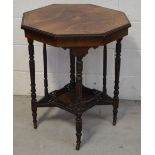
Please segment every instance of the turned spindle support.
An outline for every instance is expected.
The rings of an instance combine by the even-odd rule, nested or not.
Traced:
[[[47,55],[46,44],[43,44],[43,55],[44,69],[44,94],[47,99],[48,97],[48,84],[47,71]]]
[[[70,49],[70,83],[71,87],[74,87],[75,85],[75,57],[72,53]]]
[[[76,135],[77,139],[76,144],[76,150],[79,150],[80,148],[81,141],[82,131],[81,133],[82,129],[82,120],[81,116],[82,116],[79,112],[76,116]]]
[[[76,135],[77,139],[76,144],[76,150],[79,150],[80,148],[81,141],[82,129],[82,117],[81,119],[82,114],[81,109],[81,103],[83,95],[82,92],[82,76],[83,64],[83,60],[82,60],[83,58],[88,52],[89,47],[85,47],[87,48],[72,48],[72,51],[71,51],[74,56],[76,56],[76,80],[75,87],[76,99],[75,103],[76,102],[77,111],[76,116]],[[74,59],[75,61],[75,58]]]
[[[117,116],[119,103],[119,78],[120,72],[121,56],[121,42],[122,38],[118,40],[117,39],[116,48],[115,65],[115,75],[114,90],[113,105],[113,125],[116,125],[117,120]]]
[[[77,102],[81,102],[80,101],[82,97],[82,77],[83,63],[82,58],[84,57],[78,56],[77,55],[76,64],[76,90]]]
[[[105,44],[103,54],[103,98],[106,96],[107,92],[106,86],[106,82],[107,68],[107,47]]]
[[[82,97],[82,74],[83,64],[82,57],[78,56],[77,55],[76,64],[76,92],[77,100],[77,104],[80,104]],[[81,141],[81,137],[82,133],[81,134],[82,128],[82,120],[81,115],[79,112],[76,116],[76,134],[77,138],[76,145],[76,150],[79,150],[80,148]]]
[[[36,96],[35,81],[35,66],[34,55],[34,51],[33,40],[29,39],[28,38],[28,43],[29,43],[28,47],[29,51],[29,64],[30,72],[31,88],[31,106],[33,119],[34,129],[38,128],[37,127],[37,103]]]

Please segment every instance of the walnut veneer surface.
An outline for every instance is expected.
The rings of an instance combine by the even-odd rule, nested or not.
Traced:
[[[46,43],[55,46],[67,47],[96,46],[103,45],[115,40],[119,38],[115,36],[123,37],[128,34],[128,29],[131,25],[125,14],[123,12],[94,5],[90,4],[53,4],[48,6],[40,8],[27,12],[23,14],[22,29],[24,29],[26,33],[25,32],[26,37]],[[107,40],[102,41],[108,36]],[[45,38],[40,38],[43,36]]]

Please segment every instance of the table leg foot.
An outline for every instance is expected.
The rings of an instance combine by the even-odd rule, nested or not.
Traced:
[[[116,107],[114,107],[113,114],[113,125],[115,126],[117,122],[117,115],[118,111]]]
[[[76,146],[76,150],[80,150],[80,144],[77,144]]]
[[[76,135],[77,139],[76,144],[76,150],[79,150],[80,148],[81,140],[82,132],[81,134],[82,128],[82,123],[81,114],[77,114],[76,119]]]
[[[37,113],[35,112],[32,113],[33,119],[33,123],[34,129],[37,129],[38,125],[37,124]]]
[[[37,129],[38,128],[37,124],[38,123],[34,124],[34,129]]]

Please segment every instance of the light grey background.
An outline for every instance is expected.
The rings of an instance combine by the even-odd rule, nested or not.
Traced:
[[[14,59],[13,67],[14,71],[14,94],[19,95],[30,95],[30,85],[29,74],[27,42],[23,31],[20,27],[23,12],[31,10],[40,7],[55,3],[89,3],[97,5],[111,8],[121,10],[125,12],[131,22],[132,26],[129,31],[129,36],[125,37],[122,43],[122,63],[120,77],[120,98],[123,99],[140,100],[141,70],[141,57],[141,43],[140,45],[141,37],[141,27],[140,4],[140,0],[73,0],[34,0],[14,0]],[[63,51],[63,49],[49,46],[48,49],[48,68],[49,90],[57,89],[65,85],[69,80],[69,55],[68,51]],[[84,59],[84,71],[83,80],[85,85],[94,88],[101,90],[102,88],[102,55],[103,47],[100,47],[95,50],[93,49],[89,49],[89,53]],[[36,73],[36,81],[37,95],[43,95],[43,71],[42,44],[35,42]],[[114,51],[115,43],[110,43],[112,44],[108,44],[108,79],[107,83],[108,93],[113,96],[114,78]]]

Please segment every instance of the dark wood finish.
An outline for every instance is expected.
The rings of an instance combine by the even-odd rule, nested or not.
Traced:
[[[71,49],[70,50],[72,54],[73,55],[77,57],[82,58],[88,54],[88,49],[91,47],[75,47],[77,48],[73,47],[67,47]]]
[[[104,36],[108,32],[113,32],[118,30],[119,29],[123,28],[127,28],[131,25],[129,21],[124,13],[119,11],[90,4],[53,4],[55,5],[51,5],[27,12],[23,14],[24,16],[22,23],[22,28],[26,29],[28,30],[33,28],[33,30],[37,32],[39,31],[43,33],[49,33],[50,36],[59,37],[57,38],[63,37],[67,35],[70,36],[76,36],[83,35],[84,37],[90,35],[98,34]]]
[[[128,29],[131,25],[129,21],[124,13],[119,11],[106,8],[90,4],[56,4],[50,5],[45,7],[30,11],[23,14],[22,27],[25,31],[25,36],[34,40],[40,41],[44,43],[59,47],[59,46],[64,47],[68,47],[97,46],[104,45],[110,42],[118,39],[128,34]]]
[[[103,54],[103,97],[106,96],[107,92],[106,86],[106,82],[107,68],[107,47],[105,44]]]
[[[97,34],[95,35],[89,35],[85,37],[84,37],[81,35],[79,35],[79,37],[74,36],[66,37],[68,36],[64,37],[58,39],[54,37],[55,38],[51,38],[51,37],[40,32],[35,32],[32,30],[25,30],[25,37],[30,38],[34,40],[48,44],[53,46],[60,47],[65,47],[63,48],[72,47],[91,47],[105,45],[113,41],[118,40],[118,39],[127,35],[128,35],[128,28],[125,28],[112,33],[112,32],[107,34],[106,36],[101,36]]]
[[[44,97],[40,99],[37,103],[37,107],[58,107],[63,109],[76,115],[80,112],[81,113],[85,112],[86,111],[92,107],[96,105],[113,105],[113,99],[107,95],[105,96],[107,97],[103,98],[102,92],[94,89],[87,88],[84,86],[82,86],[82,98],[80,102],[82,104],[77,104],[76,99],[77,99],[76,90],[75,88],[69,89],[68,90],[68,86],[70,84],[68,84],[62,88],[62,89],[54,91],[50,93],[49,92],[49,96],[48,100]]]
[[[31,105],[33,120],[34,127],[36,130],[37,126],[37,103],[36,96],[35,81],[35,66],[34,55],[34,51],[33,40],[28,39],[28,43],[29,43],[28,47],[29,51],[29,65],[30,71],[31,87]]]
[[[77,56],[76,63],[76,91],[77,99],[77,103],[78,105],[81,100],[82,98],[82,74],[83,64],[82,57]]]
[[[72,86],[75,86],[75,57],[72,53],[70,49],[70,82]]]
[[[81,140],[82,132],[81,134],[82,128],[82,120],[81,115],[82,117],[81,113],[78,113],[76,116],[76,133],[77,139],[76,144],[77,142],[76,146],[76,150],[79,150],[80,148]]]
[[[118,40],[117,41],[116,46],[116,50],[115,65],[115,80],[114,91],[113,106],[113,125],[116,125],[117,117],[119,102],[119,95],[118,97],[119,93],[119,79],[120,71],[121,55],[121,42],[122,38]]]
[[[48,97],[48,85],[47,72],[47,55],[46,44],[43,44],[43,55],[44,69],[44,91],[45,97]]]
[[[82,130],[82,114],[91,108],[96,105],[113,105],[113,125],[116,125],[117,116],[119,101],[119,81],[121,54],[121,42],[122,38],[128,34],[128,29],[131,25],[129,21],[124,13],[119,11],[97,6],[88,4],[59,4],[51,5],[41,8],[24,13],[21,27],[25,32],[25,37],[27,37],[29,45],[29,52],[30,58],[29,63],[30,67],[31,89],[31,96],[32,114],[33,118],[34,128],[37,128],[37,108],[42,107],[58,107],[71,113],[76,116],[76,134],[77,138],[76,145],[76,150],[80,149]],[[50,92],[48,92],[47,65],[47,57],[46,44],[67,49],[67,47],[70,51],[70,82],[61,89]],[[101,91],[94,89],[86,88],[82,83],[83,57],[87,55],[90,47],[96,48],[103,45],[104,46],[103,57],[103,90]],[[45,96],[40,99],[41,100],[36,101],[35,76],[35,72],[34,51],[33,40],[35,40],[43,43],[44,76],[44,88]],[[108,96],[107,91],[106,85],[107,65],[107,43],[117,40],[116,48],[115,67],[115,75],[114,98]]]

